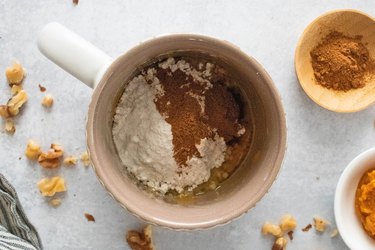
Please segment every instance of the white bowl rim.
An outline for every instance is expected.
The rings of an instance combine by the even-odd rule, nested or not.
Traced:
[[[375,249],[375,240],[368,236],[364,230],[360,221],[355,213],[355,207],[354,203],[355,193],[360,179],[364,173],[373,168],[375,168],[375,146],[361,153],[350,162],[344,170],[340,177],[335,191],[334,208],[334,213],[337,227],[343,240],[350,249],[355,249],[367,250]],[[351,207],[346,201],[349,199]]]

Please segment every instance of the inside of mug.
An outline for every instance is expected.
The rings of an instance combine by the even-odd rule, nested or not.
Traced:
[[[90,108],[88,124],[88,142],[93,163],[99,178],[104,185],[115,198],[128,209],[148,221],[150,213],[165,213],[165,208],[173,213],[174,208],[180,214],[186,212],[183,216],[165,214],[165,218],[158,218],[159,222],[185,220],[190,222],[200,221],[202,216],[209,216],[215,208],[223,214],[222,219],[233,213],[240,213],[245,211],[255,204],[266,192],[275,178],[281,164],[285,148],[285,121],[279,97],[273,88],[272,81],[267,74],[256,61],[246,56],[235,48],[230,46],[197,39],[191,39],[181,36],[179,41],[167,38],[163,41],[157,42],[153,41],[150,47],[147,43],[133,49],[117,59],[108,70],[95,91]],[[239,86],[234,87],[240,91],[240,95],[244,105],[244,110],[253,118],[247,129],[253,129],[253,139],[246,155],[237,170],[215,190],[201,195],[191,204],[186,205],[168,203],[160,199],[138,187],[130,176],[124,173],[122,164],[115,147],[112,137],[112,128],[114,111],[127,83],[146,65],[150,65],[156,60],[172,56],[198,56],[213,61],[223,67],[235,77]],[[233,51],[241,54],[237,56]],[[139,209],[143,211],[135,211]]]

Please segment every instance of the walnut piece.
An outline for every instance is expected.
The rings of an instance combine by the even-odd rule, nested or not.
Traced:
[[[26,148],[25,153],[26,157],[31,160],[37,160],[41,153],[41,149],[40,145],[36,142],[32,140],[29,140]]]
[[[312,227],[311,223],[310,225],[309,223],[306,227],[302,228],[303,233],[304,232],[308,232]]]
[[[0,116],[7,118],[15,116],[18,114],[20,109],[23,105],[28,99],[28,96],[26,92],[27,91],[21,90],[8,101],[6,105],[0,105]]]
[[[46,88],[40,84],[38,84],[39,89],[41,92],[45,92],[46,90]]]
[[[287,214],[283,216],[280,222],[280,227],[283,232],[287,232],[295,230],[295,229],[297,225],[296,219],[291,215],[289,214]]]
[[[15,124],[14,123],[12,119],[7,119],[5,123],[5,131],[9,134],[14,134],[16,130]]]
[[[55,168],[59,166],[60,164],[60,159],[63,155],[63,147],[57,144],[51,144],[51,148],[46,152],[42,152],[38,159],[39,164],[43,167],[46,168]]]
[[[63,162],[65,165],[76,165],[77,161],[77,158],[74,156],[69,156],[65,158]]]
[[[279,225],[277,225],[266,222],[267,223],[264,223],[262,228],[262,232],[264,235],[271,234],[276,237],[278,237],[282,236],[282,231]]]
[[[338,234],[338,230],[337,229],[333,229],[330,234],[330,237],[333,238],[337,236]]]
[[[91,162],[89,156],[88,152],[86,151],[87,152],[83,152],[81,155],[81,160],[86,167],[89,166]]]
[[[46,94],[42,100],[42,102],[41,102],[43,106],[48,108],[52,106],[53,105],[53,101],[54,101],[52,96],[50,94]]]
[[[88,213],[84,213],[85,218],[86,216],[87,221],[88,221],[91,222],[89,221],[95,222],[95,220],[94,216]]]
[[[14,85],[11,87],[11,91],[12,95],[16,95],[17,94],[22,90],[23,90],[22,85]]]
[[[286,249],[287,241],[284,237],[280,237],[276,239],[272,248],[272,250],[282,250]]]
[[[22,90],[20,91],[10,99],[6,105],[9,118],[10,117],[15,116],[19,113],[20,109],[23,105],[28,99],[28,96],[25,90]]]
[[[154,247],[152,239],[152,229],[151,225],[147,225],[143,230],[142,232],[134,231],[136,230],[131,230],[127,232],[126,239],[128,244],[132,250],[154,250]]]
[[[325,220],[319,217],[315,217],[313,218],[314,220],[314,226],[316,230],[320,232],[324,232],[325,231],[327,226],[329,223]]]
[[[50,200],[49,203],[51,206],[56,207],[60,206],[61,204],[61,199],[57,198],[54,198]]]
[[[15,63],[11,66],[7,67],[5,73],[8,80],[11,85],[21,83],[25,75],[25,71],[22,66],[22,65],[18,63]]]
[[[66,191],[65,182],[63,178],[58,176],[50,178],[44,178],[40,180],[37,184],[39,190],[43,196],[52,196],[56,194],[58,192],[62,192]]]

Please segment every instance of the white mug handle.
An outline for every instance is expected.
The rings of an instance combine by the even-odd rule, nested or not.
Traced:
[[[38,48],[44,55],[59,66],[86,84],[90,87],[94,88],[98,83],[113,60],[112,58],[89,42],[57,22],[53,22],[46,25],[41,31],[38,36]]]

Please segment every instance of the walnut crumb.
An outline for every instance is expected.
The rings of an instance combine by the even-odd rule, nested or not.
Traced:
[[[296,220],[292,215],[288,214],[287,214],[283,216],[280,222],[280,227],[283,232],[286,232],[291,231],[295,229],[297,225],[297,221]]]
[[[65,165],[76,165],[77,161],[77,158],[74,156],[69,156],[65,158],[63,162]]]
[[[284,237],[280,237],[276,239],[272,248],[272,250],[284,250],[286,249],[287,241]]]
[[[28,159],[33,160],[37,160],[41,153],[41,149],[40,145],[36,142],[32,140],[29,140],[27,145],[26,147],[25,154]]]
[[[61,199],[57,198],[54,198],[50,200],[49,203],[51,206],[56,207],[60,206],[61,204]]]
[[[7,67],[5,72],[7,79],[10,84],[10,85],[17,84],[21,83],[25,75],[25,71],[21,64],[17,63],[15,63],[11,66]]]
[[[302,228],[303,233],[304,232],[308,232],[312,227],[311,223],[310,225],[309,223],[306,227]]]
[[[16,95],[17,94],[22,90],[23,90],[22,85],[14,85],[11,87],[11,91],[12,95]]]
[[[83,163],[85,167],[89,166],[91,162],[89,156],[88,152],[86,151],[87,152],[83,152],[81,155],[81,160]]]
[[[56,176],[57,177],[48,178],[44,178],[40,180],[37,184],[39,190],[43,196],[53,196],[57,193],[66,191],[65,181],[62,177]]]
[[[15,124],[14,123],[12,119],[7,119],[5,122],[5,131],[9,134],[14,134],[16,130]]]
[[[126,239],[128,244],[132,250],[153,250],[155,249],[153,244],[152,235],[152,229],[151,225],[147,225],[143,230],[144,231],[140,232],[134,230],[130,230],[127,232]]]
[[[41,102],[43,106],[48,108],[52,106],[54,101],[52,96],[50,94],[46,94],[42,100],[42,102]]]
[[[282,231],[279,225],[277,225],[266,222],[267,223],[264,223],[262,228],[262,232],[264,235],[271,234],[276,237],[278,237],[282,236]]]
[[[86,216],[87,221],[90,221],[95,222],[95,220],[94,216],[88,213],[84,213],[85,218]]]
[[[38,160],[39,163],[42,167],[47,168],[55,168],[59,166],[60,164],[60,159],[63,155],[63,147],[57,144],[51,144],[51,148],[46,152],[42,152],[39,157]]]
[[[28,99],[28,96],[26,92],[27,91],[21,90],[8,101],[6,105],[0,105],[0,116],[7,118],[15,116],[19,113],[20,109]]]
[[[79,1],[80,0],[72,0],[72,1],[74,5],[78,5]]]
[[[333,229],[330,234],[330,237],[333,238],[337,236],[339,232],[338,231],[337,229]]]
[[[38,84],[38,85],[40,92],[45,92],[46,90],[46,88],[40,84]]]
[[[327,226],[329,223],[325,220],[319,217],[315,217],[313,218],[314,220],[314,226],[316,230],[320,232],[324,232],[325,231]]]
[[[294,231],[289,231],[287,234],[290,240],[292,241],[294,237],[293,236]]]

